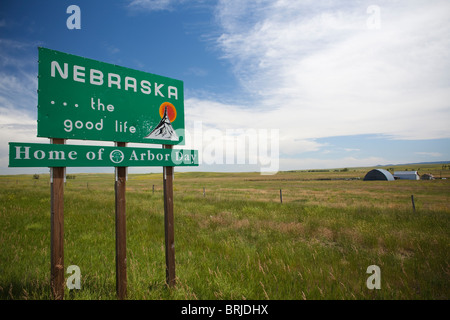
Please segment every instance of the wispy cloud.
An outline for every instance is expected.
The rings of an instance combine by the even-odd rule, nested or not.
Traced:
[[[254,114],[252,119],[260,123],[270,122],[282,128],[282,136],[306,140],[316,138],[331,136],[378,133],[401,139],[426,139],[450,137],[450,128],[447,123],[450,116],[450,87],[448,51],[450,47],[450,4],[444,0],[403,2],[379,1],[381,24],[377,31],[367,27],[369,2],[361,1],[356,3],[304,1],[220,1],[216,11],[217,21],[221,24],[223,32],[216,42],[223,53],[223,57],[232,64],[234,73],[250,96],[254,96],[261,111]]]
[[[30,43],[4,39],[0,39],[0,130],[0,167],[7,167],[8,163],[8,142],[15,141],[37,141],[36,135],[37,127],[36,119],[37,95],[37,47],[34,43]],[[30,50],[35,48],[34,52],[36,56],[31,56]]]
[[[415,154],[429,157],[441,157],[443,156],[442,153],[438,152],[415,152]]]
[[[109,55],[114,55],[120,52],[120,49],[116,46],[110,44],[106,42],[104,42],[104,46]]]
[[[187,69],[186,74],[189,74],[194,75],[198,77],[203,77],[208,75],[208,70],[207,70],[203,68],[195,67],[191,67]]]
[[[132,0],[128,6],[131,9],[140,9],[140,10],[144,9],[149,11],[153,11],[170,10],[174,4],[175,3],[179,1],[177,0]]]
[[[206,3],[209,1],[207,0],[131,0],[127,7],[131,10],[135,10],[156,11],[170,11],[176,9],[178,5],[186,4],[190,6],[195,5]]]
[[[2,110],[2,118],[4,115],[4,110],[11,110],[11,112],[19,110],[27,112],[35,110],[37,103],[37,67],[36,63],[37,59],[37,48],[34,44],[10,40],[0,39],[0,110]],[[35,57],[29,53],[31,48],[34,48]]]
[[[389,160],[379,157],[356,158],[354,157],[341,157],[343,158],[331,159],[305,158],[284,158],[280,159],[280,169],[283,170],[314,169],[321,168],[327,169],[336,168],[343,168],[374,166],[381,164],[387,163]]]

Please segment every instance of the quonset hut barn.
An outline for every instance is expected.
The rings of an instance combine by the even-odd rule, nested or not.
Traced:
[[[394,174],[394,178],[396,179],[415,180],[420,180],[420,177],[417,171],[395,171]]]
[[[366,174],[363,180],[366,181],[382,180],[387,181],[393,181],[395,180],[392,174],[388,171],[384,169],[373,169]]]

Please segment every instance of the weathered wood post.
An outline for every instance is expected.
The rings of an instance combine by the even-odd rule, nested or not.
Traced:
[[[65,167],[53,167],[51,170],[51,275],[50,284],[53,298],[57,300],[62,300],[64,297],[64,183]],[[51,144],[65,144],[65,139],[51,139]]]
[[[176,282],[175,277],[175,257],[174,234],[174,225],[173,202],[173,181],[174,167],[165,166],[163,169],[164,201],[164,211],[165,233],[165,243],[166,265],[166,283],[171,287],[175,286]],[[174,147],[171,145],[163,145],[163,149],[171,149]]]
[[[116,246],[116,290],[118,299],[122,300],[126,298],[127,292],[127,277],[126,254],[126,176],[126,167],[115,167],[115,173],[116,177],[115,184],[115,224]],[[116,142],[116,147],[126,147],[126,143],[122,142]]]

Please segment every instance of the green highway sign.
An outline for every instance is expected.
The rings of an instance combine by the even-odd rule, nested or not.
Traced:
[[[185,125],[183,81],[182,81],[93,60],[40,47],[39,52],[38,93],[38,137],[144,143],[178,145],[184,145]]]
[[[121,147],[97,146],[83,145],[21,143],[9,142],[9,167],[126,167],[167,166],[198,166],[198,150],[171,149],[145,148]]]

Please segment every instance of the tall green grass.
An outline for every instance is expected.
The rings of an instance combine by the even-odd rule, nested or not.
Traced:
[[[202,174],[197,176],[193,173],[175,175],[175,243],[177,286],[169,289],[165,284],[164,221],[161,175],[130,175],[127,184],[127,264],[128,299],[448,299],[450,295],[449,240],[449,183],[445,181],[417,181],[386,184],[357,181],[311,181],[285,180],[255,181],[261,176],[248,174]],[[48,176],[34,181],[31,176],[5,177],[0,178],[0,299],[50,299],[50,202]],[[115,282],[114,179],[112,175],[77,175],[76,180],[68,180],[65,190],[64,234],[65,267],[73,264],[80,267],[82,276],[81,290],[66,290],[65,299],[116,299]],[[381,290],[369,290],[366,286],[368,265],[378,265],[381,270]],[[412,211],[409,196],[413,192],[417,197],[416,212]],[[279,204],[279,188],[284,190],[283,204]],[[284,173],[278,177],[297,177]],[[203,186],[207,194],[203,198]]]

